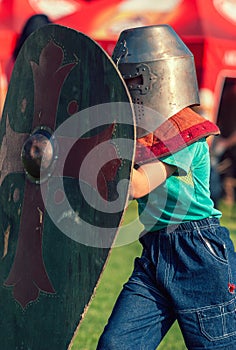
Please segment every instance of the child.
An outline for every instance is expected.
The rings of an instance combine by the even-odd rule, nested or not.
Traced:
[[[228,230],[220,225],[221,212],[215,208],[210,198],[209,183],[210,163],[207,136],[219,134],[219,130],[216,126],[193,111],[190,107],[199,103],[194,62],[192,54],[169,25],[158,25],[125,30],[121,34],[114,51],[113,58],[125,80],[133,100],[137,124],[137,138],[136,161],[131,180],[131,194],[138,202],[139,217],[145,228],[139,239],[143,247],[141,258],[136,258],[132,275],[124,286],[98,344],[97,350],[142,349],[155,350],[175,320],[179,323],[187,348],[192,350],[209,349],[236,349],[236,302],[235,295],[236,273],[236,258],[232,242]],[[157,112],[150,116],[149,111]]]

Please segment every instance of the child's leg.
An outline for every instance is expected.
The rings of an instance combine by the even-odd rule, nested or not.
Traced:
[[[120,349],[125,350],[147,350],[155,350],[158,345],[175,320],[175,315],[170,301],[158,291],[155,285],[155,274],[154,270],[150,269],[148,260],[144,257],[140,259],[136,259],[136,266],[133,274],[128,282],[124,287],[117,301],[105,330],[100,339],[97,350],[116,350]],[[154,272],[153,279],[151,278],[152,272]],[[145,271],[147,269],[147,275]]]
[[[189,224],[189,231],[187,227],[182,233],[173,233],[171,237],[174,242],[171,255],[171,259],[174,273],[169,275],[169,281],[172,280],[166,288],[171,294],[178,320],[187,346],[189,350],[204,350],[202,349],[223,350],[236,349],[236,256],[232,242],[230,239],[228,230],[218,225],[216,220],[212,219]]]

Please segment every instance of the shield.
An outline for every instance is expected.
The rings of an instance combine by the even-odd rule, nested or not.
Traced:
[[[117,234],[127,201],[130,173],[133,162],[135,133],[133,109],[127,89],[113,62],[98,44],[83,34],[71,29],[54,24],[40,29],[27,39],[15,63],[3,111],[0,130],[0,202],[1,239],[0,244],[0,301],[2,315],[0,323],[0,346],[2,350],[16,349],[53,350],[63,350],[69,347],[93,294]]]

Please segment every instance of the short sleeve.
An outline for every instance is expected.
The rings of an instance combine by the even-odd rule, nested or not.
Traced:
[[[162,158],[160,158],[160,161],[169,165],[176,166],[178,175],[185,176],[189,172],[191,165],[193,161],[193,158],[196,152],[196,150],[198,146],[198,141],[188,146],[177,152]]]

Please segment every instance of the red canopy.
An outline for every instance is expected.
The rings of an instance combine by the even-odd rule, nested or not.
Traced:
[[[211,119],[215,120],[223,87],[227,77],[236,78],[236,4],[230,0],[167,0],[163,1],[149,0],[42,0],[1,0],[0,5],[0,38],[1,44],[0,63],[10,55],[16,36],[21,30],[28,17],[36,13],[46,13],[53,22],[73,28],[87,34],[101,44],[106,51],[111,54],[119,34],[123,29],[137,26],[167,23],[173,27],[194,54],[196,65],[202,106]]]
[[[201,104],[210,118],[216,121],[223,91],[226,86],[228,80],[232,78],[236,79],[236,3],[229,0],[197,0],[193,1],[189,0],[184,0],[176,9],[174,18],[169,22],[194,54],[197,70],[200,92]]]

